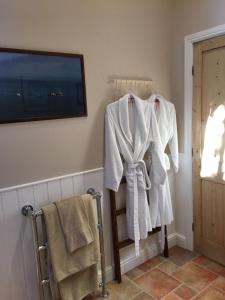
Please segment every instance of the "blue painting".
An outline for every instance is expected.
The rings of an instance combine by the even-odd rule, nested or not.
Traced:
[[[84,68],[82,55],[77,55],[29,51],[6,49],[0,49],[0,123],[50,119],[83,116],[87,115]]]

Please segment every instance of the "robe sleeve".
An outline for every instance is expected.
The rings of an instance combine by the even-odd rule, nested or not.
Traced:
[[[155,114],[152,110],[151,124],[152,134],[151,156],[151,178],[152,176],[154,182],[158,184],[164,184],[167,175],[166,170],[164,155],[160,136],[156,118]]]
[[[123,172],[123,165],[121,157],[118,146],[115,129],[114,126],[110,113],[107,109],[106,111],[105,118],[105,166],[104,171],[105,183],[105,187],[114,191],[117,192],[122,178]]]
[[[171,158],[173,163],[173,167],[175,172],[178,172],[179,163],[179,159],[178,144],[177,130],[176,113],[174,105],[173,108],[171,112],[171,127],[172,125],[171,132],[171,136],[169,142],[168,142],[171,155]]]

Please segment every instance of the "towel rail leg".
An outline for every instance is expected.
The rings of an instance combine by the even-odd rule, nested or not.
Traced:
[[[27,205],[22,208],[22,213],[24,216],[28,216],[31,217],[32,221],[32,222],[33,242],[34,246],[35,255],[36,269],[38,281],[38,285],[39,291],[40,300],[44,300],[45,295],[44,294],[44,290],[42,280],[41,264],[40,257],[39,249],[38,236],[37,221],[36,219],[39,214],[40,213],[34,213],[34,210],[32,206],[31,205]]]
[[[40,253],[38,249],[39,246],[38,241],[38,234],[37,223],[36,219],[37,217],[38,216],[34,215],[32,217],[32,221],[33,235],[34,237],[33,242],[34,240],[35,255],[37,270],[37,274],[39,286],[40,295],[40,299],[43,300],[45,299],[44,290],[44,288],[42,282],[41,262],[40,257]]]
[[[103,298],[108,298],[109,294],[106,289],[106,283],[105,264],[105,252],[104,247],[103,228],[102,218],[101,207],[101,199],[102,195],[100,193],[96,193],[94,189],[93,188],[89,188],[91,189],[88,189],[87,193],[92,195],[96,200],[97,208],[98,220],[99,238],[100,245],[101,263],[101,268],[102,282],[100,285],[101,289],[102,289],[100,297]]]

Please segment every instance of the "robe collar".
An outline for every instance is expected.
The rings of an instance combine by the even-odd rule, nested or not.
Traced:
[[[127,141],[131,146],[134,152],[135,154],[139,148],[142,146],[148,135],[148,129],[146,125],[146,118],[145,114],[149,104],[148,103],[147,101],[141,99],[135,95],[133,94],[126,94],[125,96],[120,99],[119,98],[118,104],[119,102],[119,120],[120,126],[124,136]],[[136,116],[136,120],[134,138],[133,140],[129,124],[129,110],[128,112],[129,99],[130,95],[132,95],[134,99],[134,108]]]

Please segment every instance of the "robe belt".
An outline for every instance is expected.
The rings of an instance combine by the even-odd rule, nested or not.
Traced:
[[[144,187],[147,191],[148,190],[151,188],[151,184],[147,170],[146,164],[144,160],[140,160],[134,163],[127,163],[127,169],[133,169],[137,174],[137,169],[140,168],[142,172],[144,179]]]
[[[133,176],[134,196],[134,234],[135,248],[135,252],[136,256],[139,256],[140,254],[139,240],[140,240],[139,220],[138,211],[138,181],[137,177],[141,175],[141,174],[137,172],[137,171],[139,167],[142,172],[144,181],[144,188],[145,190],[149,190],[151,188],[151,184],[147,171],[146,165],[144,161],[145,160],[140,160],[134,163],[127,163],[127,170],[132,170]]]

